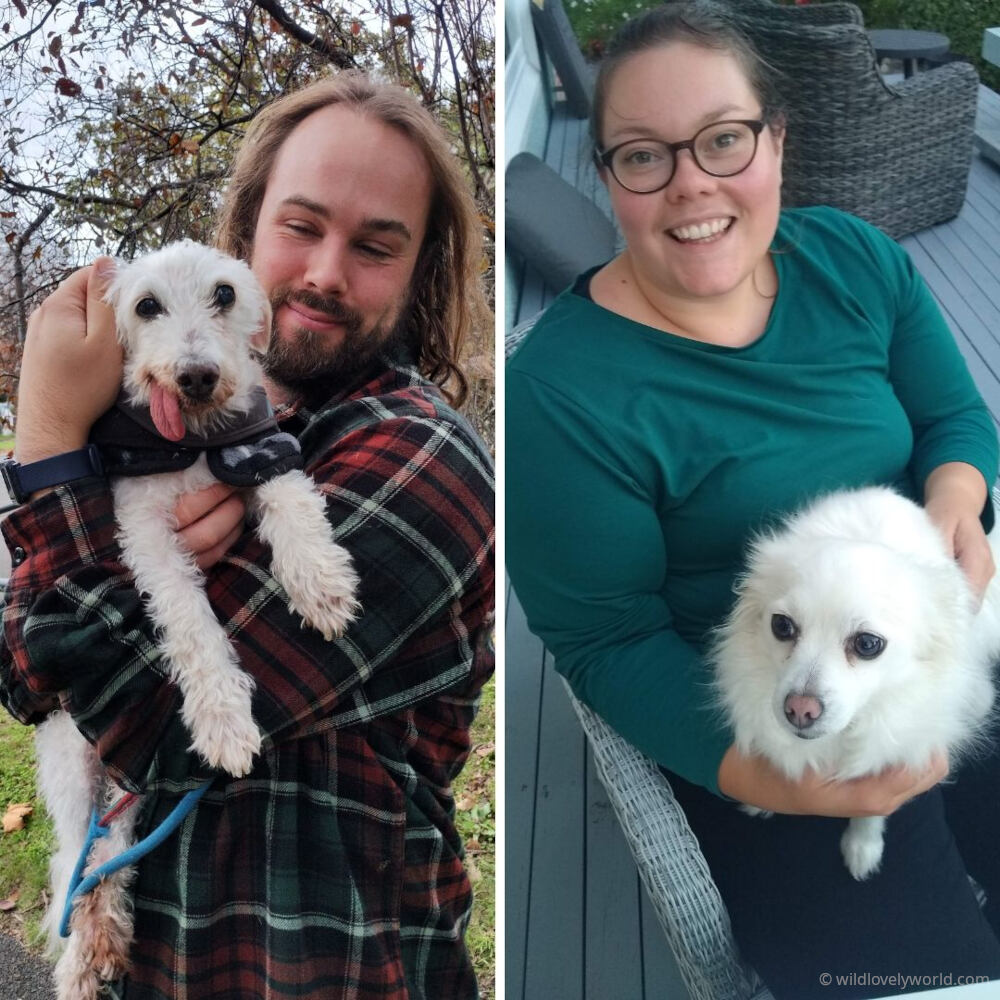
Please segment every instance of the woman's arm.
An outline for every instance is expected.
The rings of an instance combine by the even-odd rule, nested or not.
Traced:
[[[800,780],[792,781],[765,758],[743,754],[733,746],[726,752],[719,769],[718,784],[722,794],[744,803],[777,813],[839,817],[888,816],[911,798],[931,788],[947,776],[949,763],[944,755],[936,755],[926,770],[918,772],[902,767],[890,768],[876,775],[838,782],[808,770]]]
[[[578,698],[591,707],[630,742],[658,762],[713,790],[720,760],[732,740],[721,712],[715,709],[708,676],[698,650],[678,633],[663,593],[668,563],[662,527],[649,491],[632,471],[621,440],[605,434],[600,418],[550,384],[509,368],[507,375],[506,548],[508,570],[532,630],[542,638]]]
[[[941,532],[949,549],[962,568],[976,597],[980,601],[995,571],[993,555],[982,524],[981,515],[988,496],[987,485],[982,474],[977,468],[962,462],[948,462],[934,469],[926,480],[924,490],[924,506],[929,516]]]

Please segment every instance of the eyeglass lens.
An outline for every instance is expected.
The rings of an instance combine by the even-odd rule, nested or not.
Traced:
[[[739,122],[717,122],[699,131],[693,139],[692,151],[697,165],[708,174],[716,176],[731,176],[744,170],[753,159],[756,147],[756,135],[751,127]],[[615,151],[610,166],[615,176],[623,186],[638,193],[653,191],[666,186],[673,174],[676,154],[665,142],[643,139],[624,144]]]

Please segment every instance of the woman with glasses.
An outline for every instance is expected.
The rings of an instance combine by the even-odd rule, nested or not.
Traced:
[[[943,759],[921,774],[902,770],[846,783],[814,775],[793,783],[760,759],[741,755],[712,700],[704,651],[707,635],[726,615],[749,536],[816,495],[840,488],[886,483],[923,502],[980,594],[994,571],[980,518],[992,521],[986,486],[997,476],[997,442],[993,424],[934,301],[903,250],[873,227],[830,208],[780,210],[784,122],[764,66],[743,37],[713,8],[678,4],[658,8],[625,25],[600,67],[591,122],[596,161],[626,242],[622,254],[576,281],[546,311],[507,366],[507,551],[510,574],[532,629],[542,637],[578,696],[667,770],[727,904],[739,946],[778,998],[884,995],[887,975],[1000,977],[1000,946],[973,895],[949,822],[962,837],[978,825],[946,809],[938,784],[948,771]],[[837,846],[847,816],[896,813],[879,874],[862,883],[851,879]],[[975,870],[994,902],[1000,899],[1000,872]],[[739,801],[775,812],[767,821],[742,813]]]

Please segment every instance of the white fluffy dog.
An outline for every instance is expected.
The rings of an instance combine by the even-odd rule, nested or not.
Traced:
[[[251,714],[252,678],[241,670],[238,658],[207,598],[202,573],[177,539],[173,511],[177,498],[221,479],[253,487],[246,496],[257,535],[272,548],[272,572],[287,593],[289,607],[328,638],[340,634],[356,613],[356,577],[348,553],[333,541],[322,495],[300,470],[295,440],[279,432],[259,385],[259,372],[249,353],[252,337],[270,332],[270,310],[263,293],[246,264],[187,240],[117,268],[108,290],[125,356],[123,391],[116,408],[95,429],[95,439],[108,441],[118,534],[124,558],[158,628],[164,665],[183,697],[182,718],[192,737],[191,747],[210,765],[238,777],[249,772],[261,740]],[[122,793],[105,774],[95,753],[65,713],[57,712],[36,732],[41,790],[54,822],[59,843],[51,865],[54,896],[47,920],[50,939],[58,944],[58,928],[74,864],[83,846],[94,803],[103,811]],[[127,892],[131,872],[126,868],[103,881],[74,905],[69,942],[55,969],[58,1000],[94,1000],[102,980],[113,980],[125,972],[133,922]],[[112,821],[110,835],[95,842],[86,868],[91,871],[132,844],[135,806]],[[175,471],[154,472],[164,457]]]
[[[790,518],[780,530],[753,542],[745,575],[738,581],[736,606],[715,637],[712,650],[718,689],[742,753],[763,755],[794,780],[808,768],[843,780],[873,774],[895,764],[923,769],[935,751],[945,751],[952,762],[982,739],[993,700],[992,665],[1000,649],[1000,584],[993,582],[978,613],[965,578],[922,508],[885,487],[830,494]],[[855,879],[865,879],[879,868],[883,850],[884,817],[851,819],[840,843],[845,864]]]

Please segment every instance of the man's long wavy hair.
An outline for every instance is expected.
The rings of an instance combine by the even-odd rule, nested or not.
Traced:
[[[259,212],[277,153],[292,130],[313,112],[340,103],[402,132],[423,153],[434,183],[426,233],[411,282],[410,303],[404,320],[407,339],[421,374],[440,386],[454,406],[462,406],[469,385],[458,363],[466,337],[477,323],[488,323],[489,312],[481,285],[481,230],[477,209],[447,136],[427,110],[402,87],[372,80],[358,72],[340,72],[279,99],[257,114],[237,153],[217,223],[214,242],[220,250],[250,261]]]

